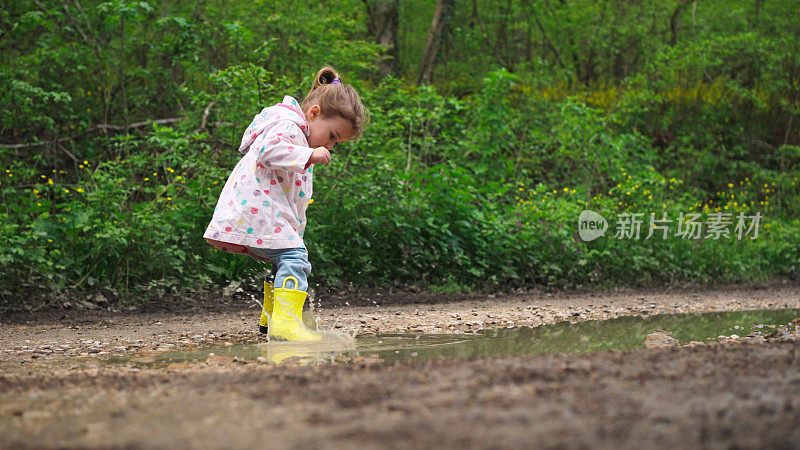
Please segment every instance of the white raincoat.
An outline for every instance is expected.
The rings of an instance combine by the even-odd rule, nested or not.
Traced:
[[[309,126],[297,100],[286,95],[282,102],[265,109],[255,117],[245,132],[239,150],[244,155],[233,170],[221,193],[211,221],[203,237],[212,245],[227,252],[248,254],[256,259],[262,260],[246,248],[251,247],[270,249],[305,248],[303,237],[306,221],[305,213],[312,194],[312,165],[307,164],[313,150],[308,145]]]

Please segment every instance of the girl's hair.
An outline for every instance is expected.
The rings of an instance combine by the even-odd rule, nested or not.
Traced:
[[[358,95],[352,87],[339,81],[333,84],[334,80],[338,80],[339,75],[333,68],[325,66],[317,74],[310,90],[301,104],[303,111],[307,112],[308,108],[315,104],[319,105],[322,117],[332,117],[339,116],[349,121],[353,125],[354,138],[359,137],[369,120],[369,112],[362,104]]]

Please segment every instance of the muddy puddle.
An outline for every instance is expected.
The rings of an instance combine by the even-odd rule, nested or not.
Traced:
[[[111,357],[101,361],[110,364],[120,364],[144,367],[162,367],[170,364],[207,361],[226,362],[237,361],[310,364],[340,364],[364,362],[387,362],[444,357],[465,359],[489,356],[554,353],[580,353],[643,348],[646,335],[659,330],[668,330],[680,344],[696,341],[706,342],[715,340],[719,336],[745,336],[752,333],[768,335],[778,326],[800,317],[800,309],[725,312],[694,314],[657,315],[648,317],[624,317],[601,321],[563,322],[535,327],[497,328],[462,334],[429,334],[415,333],[360,336],[353,340],[310,343],[276,342],[265,342],[206,347],[191,350],[164,352],[144,352],[131,357]]]

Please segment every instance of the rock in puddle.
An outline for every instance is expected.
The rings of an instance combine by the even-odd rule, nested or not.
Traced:
[[[657,330],[645,336],[644,343],[646,348],[650,349],[672,347],[678,345],[678,340],[672,337],[672,332],[664,330]]]

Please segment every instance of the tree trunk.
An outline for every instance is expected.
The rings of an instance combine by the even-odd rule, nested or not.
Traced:
[[[384,55],[387,58],[382,58],[377,64],[382,77],[397,70],[398,56],[397,52],[398,46],[399,0],[364,0],[368,16],[367,27],[368,34],[373,38],[375,43],[379,44],[384,50]]]
[[[752,27],[753,29],[757,29],[759,25],[759,20],[760,16],[761,8],[764,2],[764,0],[755,0],[755,4],[754,17],[752,23]]]
[[[121,37],[119,69],[119,73],[123,104],[123,117],[126,135],[128,133],[129,113],[127,101],[127,95],[125,83],[125,28],[126,24],[124,15],[122,15],[120,25],[121,33]]]
[[[581,76],[581,60],[579,55],[577,51],[577,47],[574,41],[572,33],[567,33],[566,35],[572,57],[572,65],[574,68],[575,75],[575,79],[580,80]],[[569,7],[566,2],[566,0],[558,0],[563,8],[567,8]],[[573,79],[570,75],[569,80],[569,88],[571,89],[573,86]],[[551,12],[554,16],[556,15],[555,11],[551,8]]]
[[[677,5],[670,18],[670,39],[669,46],[676,46],[678,36],[678,32],[682,26],[680,13],[681,14],[683,9],[693,2],[693,0],[689,0],[687,1],[683,1]]]
[[[430,83],[436,58],[439,52],[444,31],[452,16],[454,0],[439,0],[437,6],[431,25],[428,36],[420,67],[417,83]]]

